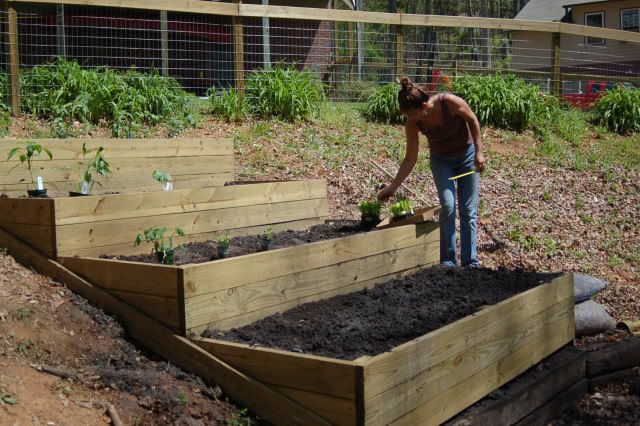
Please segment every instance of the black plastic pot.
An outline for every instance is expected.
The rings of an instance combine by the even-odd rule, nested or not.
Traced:
[[[163,259],[160,260],[161,263],[169,265],[173,265],[174,261],[174,256],[175,252],[174,249],[170,249],[165,252],[164,255]]]
[[[412,217],[414,214],[414,212],[410,212],[403,215],[395,216],[393,218],[394,221],[403,220]]]
[[[219,258],[226,258],[228,254],[229,247],[227,246],[218,246],[218,254]]]
[[[47,198],[47,189],[42,189],[44,190],[27,190],[28,196],[31,198]]]
[[[88,196],[91,194],[86,194],[79,192],[74,192],[70,191],[69,194],[70,197],[75,197]]]
[[[262,251],[266,251],[270,249],[272,243],[272,239],[262,238],[261,239],[261,247]]]
[[[379,216],[366,216],[362,215],[361,217],[361,221],[364,225],[373,227],[380,223],[381,220]]]

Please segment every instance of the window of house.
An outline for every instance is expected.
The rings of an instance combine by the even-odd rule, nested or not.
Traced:
[[[585,25],[587,26],[598,27],[603,28],[605,23],[605,16],[604,12],[596,12],[592,13],[585,13]],[[592,37],[585,37],[585,44],[590,45],[604,45],[606,41],[602,38]]]
[[[636,32],[640,32],[640,7],[635,9],[625,9],[621,10],[621,30],[626,31]]]

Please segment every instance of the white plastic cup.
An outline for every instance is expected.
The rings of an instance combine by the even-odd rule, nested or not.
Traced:
[[[164,185],[164,191],[172,191],[174,188],[174,183],[172,182],[165,182]]]
[[[42,190],[44,189],[43,184],[43,180],[41,176],[37,176],[37,190]]]

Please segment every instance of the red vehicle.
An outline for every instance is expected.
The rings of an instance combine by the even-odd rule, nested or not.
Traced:
[[[562,99],[574,106],[584,110],[590,108],[605,92],[614,88],[620,85],[633,88],[634,86],[629,83],[617,84],[612,82],[591,80],[589,81],[583,81],[577,82],[578,86],[577,93],[571,93],[563,94]]]

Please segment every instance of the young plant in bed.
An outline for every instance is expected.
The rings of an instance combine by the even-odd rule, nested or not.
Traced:
[[[161,228],[157,226],[152,227],[144,230],[142,234],[138,234],[135,239],[134,246],[139,246],[142,242],[153,243],[152,253],[155,253],[160,263],[171,265],[174,263],[174,258],[175,250],[181,247],[180,245],[174,247],[173,242],[173,238],[177,236],[185,237],[184,231],[180,228],[176,227],[173,234],[167,238],[165,235],[167,228]]]
[[[268,251],[271,246],[273,240],[274,232],[272,228],[268,227],[263,233],[260,238],[261,240],[261,247],[263,251]]]
[[[361,219],[363,223],[368,225],[373,226],[377,225],[380,221],[381,202],[374,200],[363,200],[358,203],[358,207],[361,213]]]
[[[412,204],[410,200],[405,198],[398,199],[391,205],[390,209],[394,220],[398,220],[405,219],[412,216],[414,213]]]
[[[228,254],[229,245],[230,241],[228,234],[223,235],[225,236],[220,237],[217,241],[218,245],[217,246],[219,258],[226,258]]]
[[[76,196],[89,195],[91,192],[95,183],[101,186],[103,185],[94,179],[94,174],[107,178],[111,171],[107,162],[104,157],[104,147],[100,146],[89,161],[86,156],[94,151],[87,148],[86,143],[83,143],[82,150],[83,159],[81,163],[81,178],[77,185],[75,192],[70,192],[70,196]]]
[[[10,171],[21,165],[25,167],[28,170],[33,190],[27,190],[29,197],[46,197],[47,190],[42,187],[42,180],[40,176],[36,181],[33,175],[32,169],[33,161],[39,159],[43,152],[52,160],[53,156],[50,150],[46,149],[42,145],[31,142],[21,142],[8,153],[7,161],[11,159],[17,155],[20,163],[11,168]]]
[[[171,175],[166,172],[163,172],[159,170],[154,170],[152,174],[152,177],[163,185],[163,189],[166,191],[170,191],[173,190],[173,183]]]

